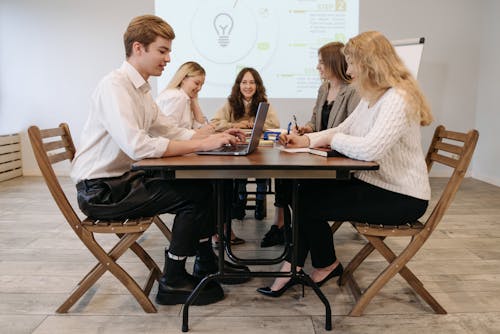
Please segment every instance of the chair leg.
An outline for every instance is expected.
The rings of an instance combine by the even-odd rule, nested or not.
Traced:
[[[142,247],[136,242],[133,243],[130,248],[142,261],[146,265],[150,271],[150,273],[142,290],[143,290],[146,295],[149,295],[155,280],[159,282],[163,274],[161,270],[156,263]]]
[[[423,284],[413,273],[405,264],[399,271],[399,273],[408,283],[421,298],[433,309],[435,313],[440,314],[447,314],[446,310],[442,307],[432,295],[425,289]],[[389,263],[392,263],[397,257],[395,253],[383,242],[380,240],[374,239],[373,242],[375,242],[375,246],[380,253],[384,256]],[[416,242],[417,239],[412,239],[416,241],[410,242],[406,249],[399,255],[402,257],[404,252],[408,252],[410,260],[414,255],[420,248],[423,242]]]
[[[344,221],[334,221],[332,225],[331,226],[331,231],[333,235],[338,229],[339,229],[343,222]]]
[[[404,278],[415,278],[410,284],[413,288],[418,287],[417,294],[420,291],[424,290],[429,297],[431,295],[424,289],[422,284],[411,272],[406,266],[406,264],[413,256],[417,252],[421,245],[410,243],[400,255],[396,256],[383,242],[383,237],[370,236],[364,235],[368,240],[386,259],[390,263],[384,270],[370,285],[364,292],[351,311],[349,315],[352,316],[360,316],[368,304],[389,280],[399,272]],[[441,311],[447,312],[431,297],[434,305],[428,304],[434,309],[436,303],[439,307]],[[406,277],[400,272],[403,270]]]
[[[153,220],[153,221],[155,224],[160,230],[164,235],[169,242],[171,242],[172,237],[172,233],[168,226],[165,224],[159,216],[155,216]]]
[[[144,232],[138,233],[130,233],[121,238],[117,245],[109,252],[109,255],[104,253],[105,257],[103,259],[108,259],[113,260],[108,264],[109,270],[117,279],[119,279],[122,283],[130,292],[134,296],[146,313],[156,313],[157,311],[156,307],[154,306],[149,298],[132,277],[115,262],[120,256],[124,254],[126,250],[130,248],[135,242]]]
[[[158,281],[159,281],[162,275],[162,273],[160,269],[156,263],[140,244],[136,242],[135,242],[129,247],[146,266],[150,271],[156,274],[157,275],[152,278],[154,278]],[[120,238],[124,235],[122,234],[115,234]]]
[[[56,312],[59,313],[67,313],[70,308],[84,295],[87,290],[95,284],[95,283],[106,271],[105,267],[99,262],[77,285],[71,294],[64,303],[60,305]]]
[[[341,277],[337,283],[341,286],[345,285],[346,282],[348,278],[352,276],[354,272],[369,255],[373,252],[375,248],[369,243],[368,243],[364,245],[364,246],[355,256],[344,269],[344,271]]]
[[[116,260],[126,252],[139,237],[144,232],[138,233],[131,233],[123,236],[117,244],[107,254],[102,248],[94,239],[92,233],[87,232],[81,237],[86,245],[91,245],[90,250],[100,263],[91,270],[70,296],[57,310],[58,313],[66,313],[93,284],[108,270],[124,285],[135,298],[146,313],[156,313],[157,310],[148,297],[131,276],[116,263]]]
[[[146,295],[149,295],[155,280],[159,282],[163,273],[156,263],[144,249],[135,241],[130,247],[130,248],[146,266],[150,272],[147,279],[145,284],[142,290],[143,290]]]

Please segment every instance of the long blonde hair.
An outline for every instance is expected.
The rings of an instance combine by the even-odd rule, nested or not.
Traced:
[[[170,81],[165,89],[179,88],[184,78],[196,76],[200,75],[205,76],[206,72],[202,66],[196,62],[192,61],[188,61],[180,66]]]
[[[430,108],[418,84],[401,60],[389,40],[382,33],[375,31],[366,31],[350,39],[344,48],[344,52],[349,62],[357,68],[357,76],[354,81],[355,86],[360,95],[372,102],[376,101],[386,90],[392,87],[402,92],[407,104],[407,112],[409,117],[419,119],[421,125],[428,125],[432,122],[433,118]]]

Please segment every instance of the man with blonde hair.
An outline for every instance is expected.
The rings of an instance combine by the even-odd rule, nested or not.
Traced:
[[[197,255],[194,274],[217,272],[217,261],[209,240],[215,231],[215,220],[211,207],[213,195],[211,184],[205,180],[172,180],[155,171],[131,171],[131,164],[140,159],[180,155],[202,150],[209,150],[228,144],[235,144],[242,133],[234,129],[219,134],[209,135],[197,134],[192,130],[177,127],[169,123],[167,118],[160,112],[151,95],[151,88],[148,82],[149,76],[160,76],[170,59],[171,45],[175,35],[171,26],[161,18],[153,15],[144,15],[132,19],[124,35],[126,58],[121,67],[104,77],[98,85],[92,96],[89,116],[82,132],[81,141],[73,162],[71,177],[76,183],[79,207],[87,216],[98,219],[132,218],[164,213],[175,213],[172,239],[166,255],[164,275],[161,280],[156,301],[160,304],[179,304],[184,302],[199,282],[199,278],[187,273],[185,269],[186,256]],[[211,282],[200,294],[195,304],[209,304],[224,298],[223,290],[217,282]],[[248,270],[238,267],[233,270]]]

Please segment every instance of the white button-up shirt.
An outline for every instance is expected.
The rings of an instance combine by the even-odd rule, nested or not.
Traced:
[[[171,122],[177,126],[190,129],[197,129],[205,125],[196,121],[191,108],[191,99],[182,88],[172,88],[170,89],[166,89],[157,97],[156,102],[161,111],[171,120]]]
[[[129,62],[125,61],[120,68],[112,72],[102,79],[93,94],[91,100],[90,113],[81,135],[80,144],[72,164],[71,178],[76,182],[87,179],[119,176],[130,170],[132,163],[141,159],[148,158],[161,157],[167,149],[170,139],[179,140],[188,140],[194,135],[194,131],[174,126],[169,121],[159,110],[150,93],[151,89],[149,84]]]

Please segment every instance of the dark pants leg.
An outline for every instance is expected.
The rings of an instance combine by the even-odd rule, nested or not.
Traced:
[[[292,180],[288,179],[275,179],[275,199],[274,206],[278,207],[283,208],[291,204],[291,200],[292,196],[293,188],[292,189],[293,184]]]
[[[158,174],[141,171],[133,171],[118,177],[97,179],[82,181],[77,185],[79,206],[83,213],[92,218],[108,219],[134,218],[165,213],[175,214],[170,252],[179,256],[194,256],[198,247],[199,240],[213,235],[215,231],[215,221],[212,210],[213,198],[213,186],[206,180],[170,180]]]
[[[259,200],[265,200],[265,198],[268,188],[268,184],[267,179],[256,179],[256,199]]]
[[[246,201],[247,195],[246,184],[247,186],[247,179],[235,179],[234,182],[234,186],[233,190],[235,195],[235,200],[238,201]]]
[[[396,225],[414,222],[424,214],[429,202],[383,189],[353,178],[349,180],[307,180],[301,181],[299,197],[299,253],[298,264],[302,266],[309,250],[314,267],[325,267],[333,263],[336,259],[332,236],[327,221],[356,221],[374,224]]]

